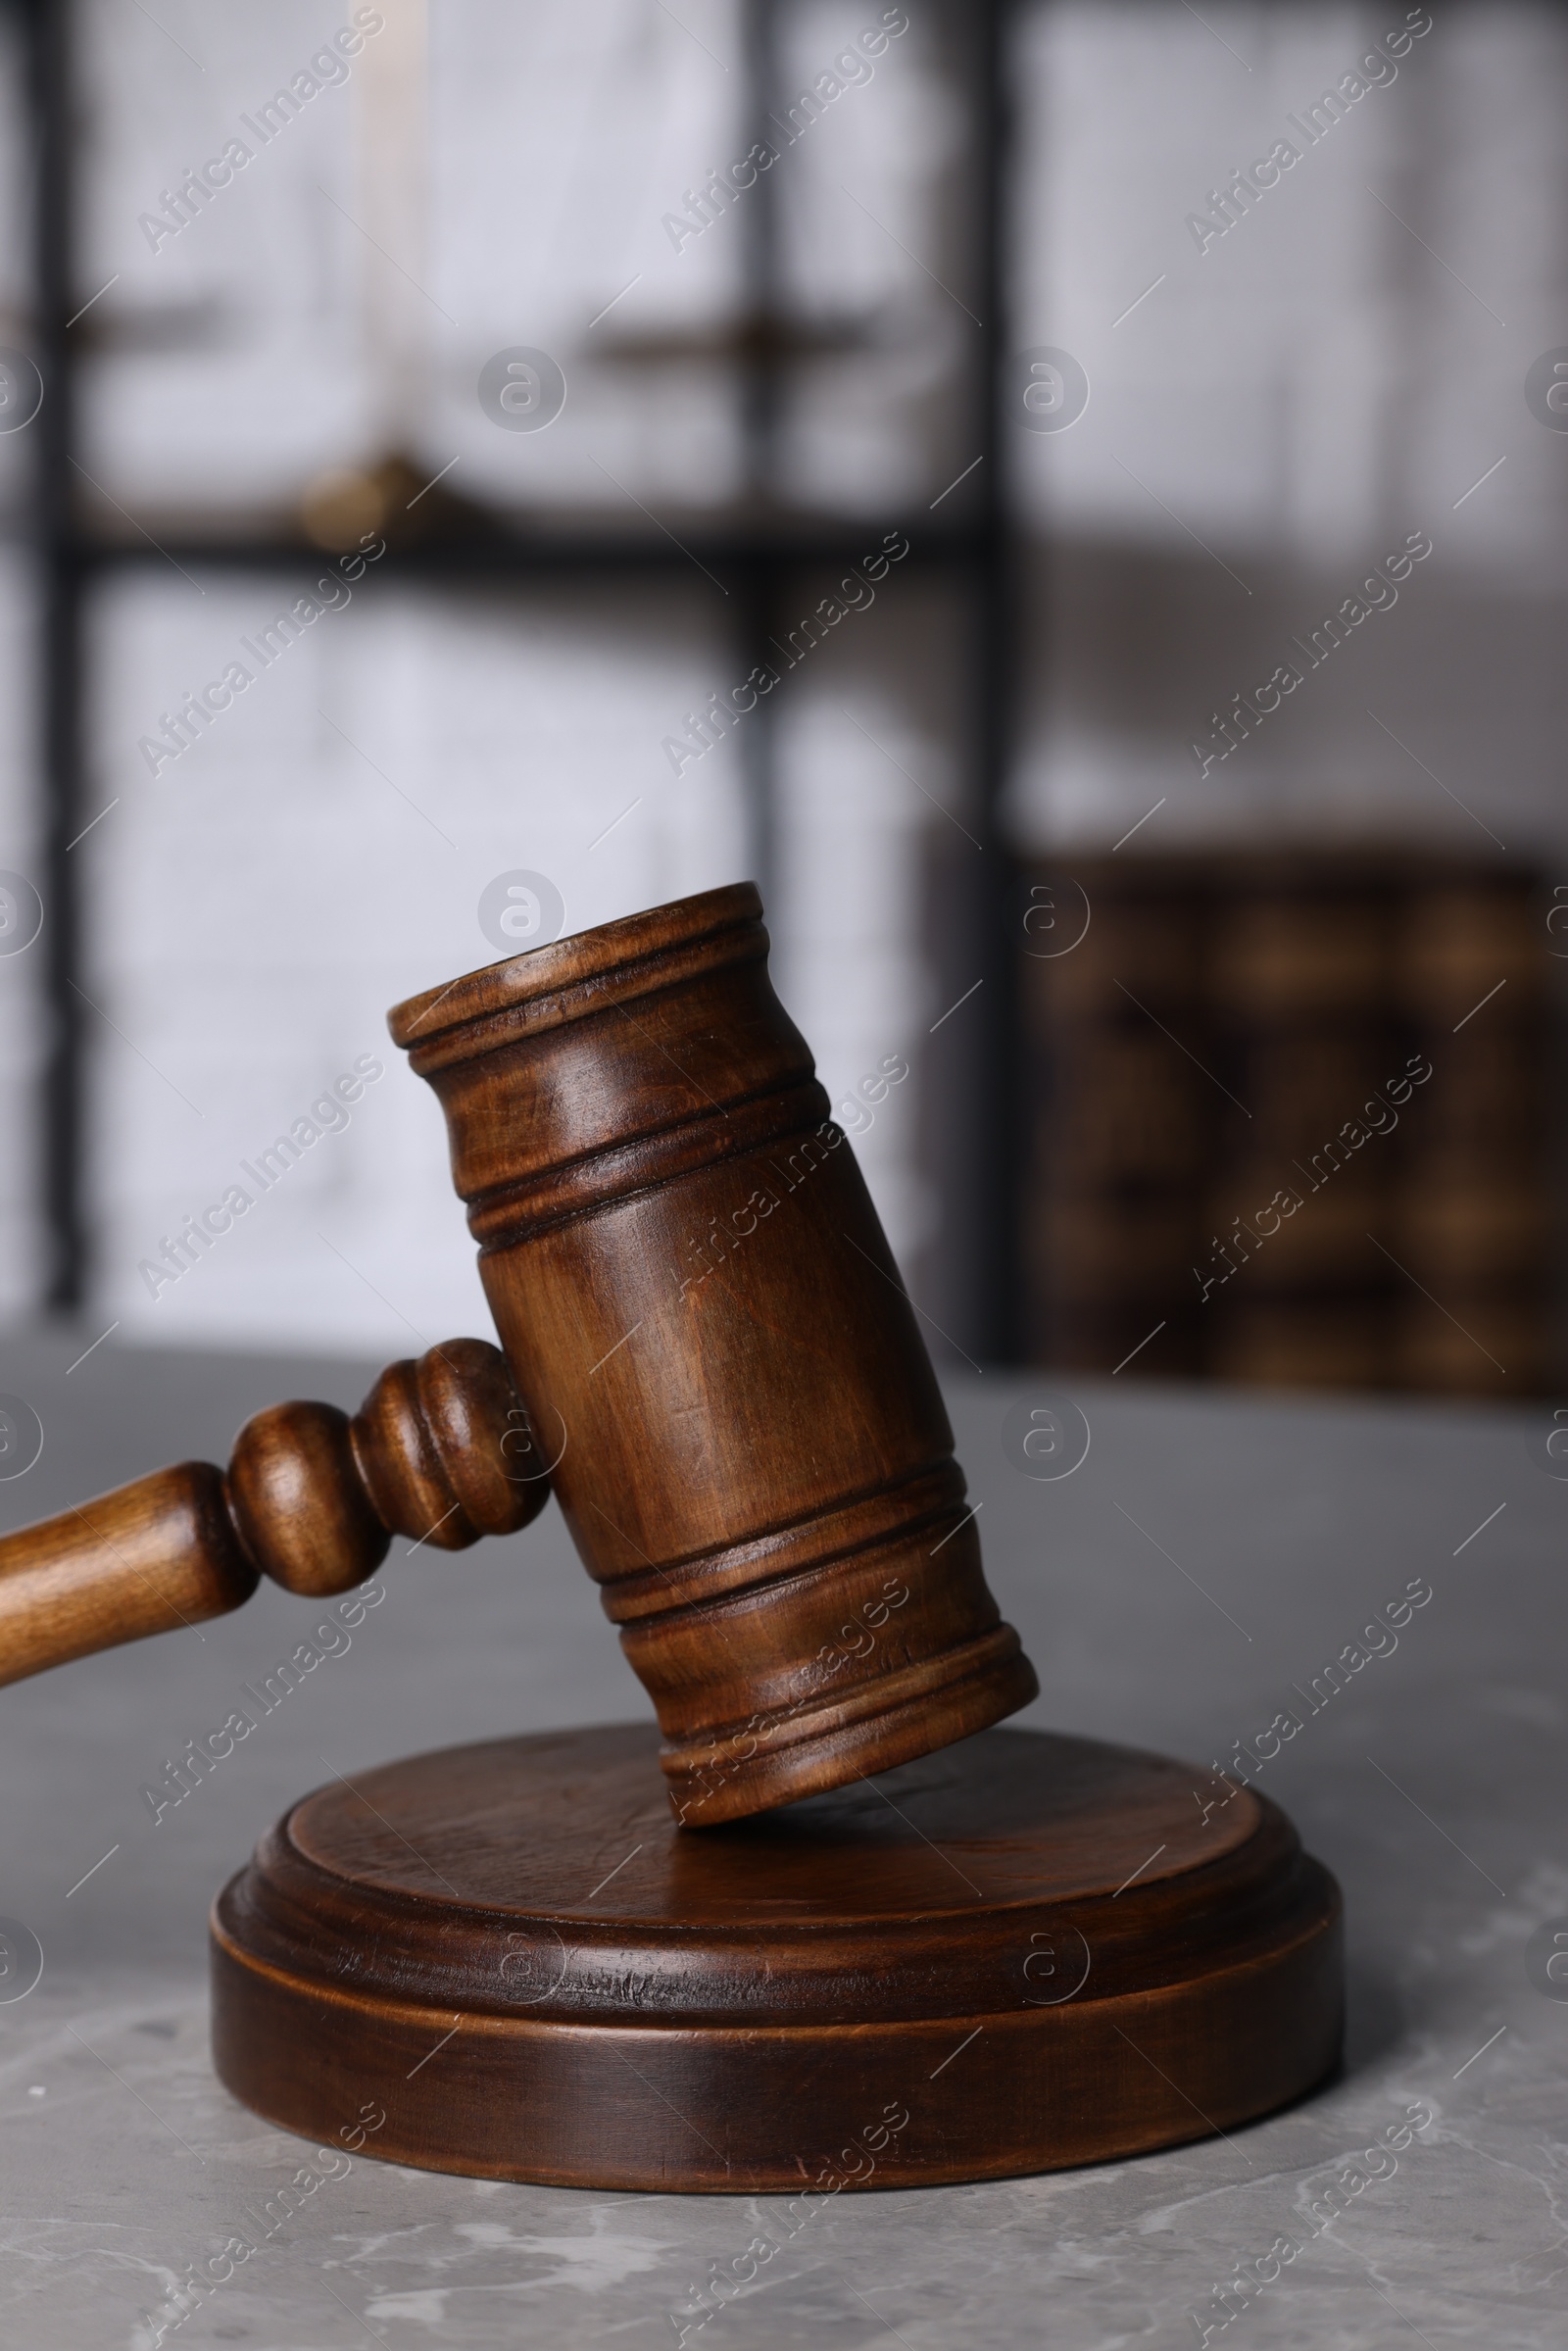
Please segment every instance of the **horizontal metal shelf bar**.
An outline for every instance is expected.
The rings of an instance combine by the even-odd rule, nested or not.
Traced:
[[[857,532],[789,542],[731,535],[691,540],[685,548],[643,539],[548,538],[506,540],[436,540],[390,548],[377,569],[518,578],[566,572],[677,572],[698,565],[731,567],[748,576],[851,565],[877,550],[886,530],[898,530],[910,541],[906,564],[969,564],[986,557],[991,540],[982,530],[947,530],[921,538],[904,524],[873,521]],[[114,542],[75,536],[59,553],[81,571],[152,566],[171,562],[185,567],[292,571],[334,561],[332,554],[303,542],[189,539]]]

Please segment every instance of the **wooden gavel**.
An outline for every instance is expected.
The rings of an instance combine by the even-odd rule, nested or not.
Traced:
[[[748,883],[700,895],[551,944],[415,998],[388,1016],[393,1036],[439,1096],[504,1356],[480,1341],[457,1341],[386,1372],[354,1421],[324,1404],[283,1404],[247,1424],[226,1474],[201,1463],[171,1469],[0,1543],[0,1682],[238,1604],[265,1572],[302,1593],[338,1592],[372,1572],[395,1531],[449,1549],[527,1524],[553,1485],[579,1551],[659,1715],[671,1802],[682,1825],[710,1826],[884,1770],[994,1724],[1037,1695],[1037,1678],[986,1587],[975,1525],[932,1366],[870,1199],[804,1043],[772,992],[759,893]]]
[[[676,1819],[699,1827],[745,1815],[905,1762],[995,1723],[1038,1694],[1037,1678],[985,1585],[975,1523],[935,1375],[869,1195],[802,1038],[771,989],[760,894],[748,883],[708,892],[541,947],[411,1000],[389,1014],[391,1034],[438,1096],[494,1321],[576,1545],[658,1713]]]
[[[0,1685],[104,1648],[212,1619],[249,1599],[264,1573],[292,1592],[317,1597],[345,1591],[372,1574],[399,1534],[449,1551],[525,1526],[543,1506],[550,1490],[502,1354],[486,1342],[459,1338],[386,1369],[354,1418],[327,1403],[291,1401],[258,1412],[241,1430],[226,1472],[195,1460],[162,1470],[0,1541]]]

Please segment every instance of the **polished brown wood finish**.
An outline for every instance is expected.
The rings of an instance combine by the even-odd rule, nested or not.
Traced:
[[[1037,1694],[1037,1679],[987,1590],[971,1509],[926,1347],[846,1137],[833,1122],[808,1048],[772,993],[759,894],[750,883],[701,895],[552,944],[412,1000],[390,1015],[392,1034],[439,1096],[495,1321],[577,1546],[660,1716],[672,1806],[685,1825],[709,1827],[899,1764],[995,1723]]]
[[[423,2168],[594,2188],[782,2193],[954,2182],[1102,2161],[1236,2128],[1308,2090],[1337,2065],[1342,2026],[1339,1891],[1272,1803],[1242,1789],[1206,1825],[1193,1794],[1211,1778],[1157,1757],[1076,1739],[995,1730],[869,1783],[694,1838],[673,1826],[661,1796],[652,1726],[617,1727],[489,1742],[391,1764],[304,1798],[214,1906],[215,2056],[221,2079],[244,2103],[284,2128],[334,2142],[356,2117],[380,2111],[363,2152]]]
[[[0,1683],[9,1683],[91,1652],[219,1616],[249,1598],[263,1572],[296,1592],[317,1595],[344,1591],[373,1573],[397,1533],[451,1550],[523,1526],[542,1508],[549,1491],[502,1354],[486,1342],[461,1338],[384,1371],[355,1418],[325,1403],[286,1403],[257,1414],[240,1432],[226,1475],[211,1464],[191,1461],[152,1475],[0,1541]]]
[[[0,1683],[15,1682],[83,1655],[223,1614],[251,1596],[260,1572],[241,1549],[228,1515],[221,1472],[209,1462],[189,1462],[160,1471],[0,1541]]]

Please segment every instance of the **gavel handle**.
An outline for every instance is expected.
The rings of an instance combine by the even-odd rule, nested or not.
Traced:
[[[300,1594],[322,1595],[347,1590],[374,1572],[397,1533],[448,1551],[522,1527],[543,1507],[549,1490],[503,1354],[481,1340],[458,1339],[384,1370],[357,1416],[320,1402],[288,1402],[260,1412],[241,1429],[226,1472],[199,1460],[164,1469],[0,1541],[0,1685],[96,1651],[221,1615],[250,1597],[263,1572]]]

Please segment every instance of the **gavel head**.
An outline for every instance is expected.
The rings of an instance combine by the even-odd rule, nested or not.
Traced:
[[[905,1762],[997,1722],[1037,1695],[1037,1678],[986,1588],[973,1517],[930,1360],[865,1187],[801,1037],[772,992],[759,892],[749,883],[701,894],[534,950],[403,1004],[389,1017],[393,1037],[439,1095],[490,1306],[538,1447],[582,1557],[658,1713],[676,1818],[696,1828],[749,1814]]]

